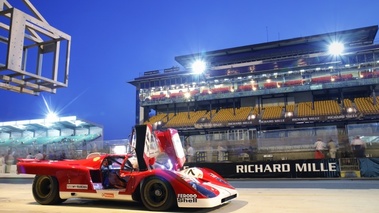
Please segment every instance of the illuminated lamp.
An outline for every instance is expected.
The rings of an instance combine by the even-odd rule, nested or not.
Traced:
[[[158,121],[156,122],[152,125],[153,129],[156,129],[154,130],[158,129],[160,129],[158,128],[162,125],[162,121]]]
[[[54,122],[59,120],[59,118],[57,114],[53,112],[49,111],[46,116],[45,118],[47,122]]]
[[[286,112],[285,115],[285,117],[293,117],[293,112]]]
[[[113,153],[116,154],[122,154],[126,153],[126,146],[118,145],[120,146],[117,146],[113,147]]]
[[[191,95],[189,92],[186,92],[184,95],[185,98],[188,99],[192,96]]]
[[[337,56],[337,55],[341,55],[343,53],[344,49],[344,45],[342,43],[338,42],[334,42],[330,44],[329,47],[329,54]]]
[[[352,107],[348,107],[346,111],[348,112],[346,113],[354,113],[357,111]]]
[[[206,63],[202,60],[197,60],[194,62],[193,63],[191,67],[192,67],[192,72],[196,74],[202,74],[206,69]]]

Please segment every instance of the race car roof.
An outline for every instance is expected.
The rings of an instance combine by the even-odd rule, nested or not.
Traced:
[[[378,25],[353,29],[309,36],[263,43],[230,48],[200,53],[185,55],[175,57],[176,61],[186,68],[189,68],[196,58],[205,59],[210,66],[217,66],[237,63],[241,63],[249,61],[262,60],[280,57],[283,56],[303,54],[308,54],[326,51],[328,47],[327,43],[337,40],[343,43],[344,45],[349,47],[367,45],[373,44],[376,35],[378,30]]]

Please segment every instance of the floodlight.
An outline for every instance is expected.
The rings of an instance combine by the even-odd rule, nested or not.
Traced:
[[[46,116],[46,118],[45,118],[47,122],[53,122],[59,120],[59,118],[57,114],[53,112],[50,111]]]
[[[192,65],[192,71],[196,74],[200,74],[204,72],[206,68],[206,63],[202,60],[196,60]]]
[[[338,42],[334,42],[330,44],[329,47],[329,53],[332,55],[336,55],[334,56],[341,55],[343,53],[344,49],[344,45],[342,43]]]

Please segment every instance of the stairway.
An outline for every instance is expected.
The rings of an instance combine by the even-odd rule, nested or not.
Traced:
[[[359,178],[361,177],[360,173],[359,162],[357,158],[341,158],[340,160],[341,174],[341,178]]]

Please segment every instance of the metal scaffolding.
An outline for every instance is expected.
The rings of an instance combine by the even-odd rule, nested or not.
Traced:
[[[42,92],[56,93],[56,88],[63,88],[68,86],[69,64],[71,40],[71,36],[51,26],[36,9],[29,0],[21,0],[28,8],[27,13],[15,8],[6,0],[0,0],[0,52],[5,52],[5,54],[0,54],[0,89],[3,89],[26,94],[38,95]]]

